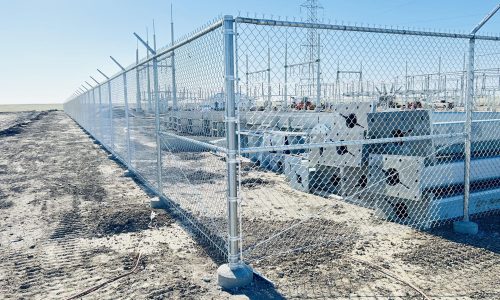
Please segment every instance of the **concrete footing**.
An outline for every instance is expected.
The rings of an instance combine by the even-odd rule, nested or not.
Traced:
[[[108,154],[108,158],[110,159],[114,159],[114,155],[112,154]]]
[[[467,234],[474,235],[478,233],[478,227],[477,223],[472,222],[468,221],[456,221],[458,222],[454,222],[453,225],[454,232],[463,234]]]
[[[251,268],[247,264],[242,264],[234,269],[230,269],[229,264],[224,264],[219,267],[217,271],[218,279],[218,285],[224,289],[229,290],[243,287],[248,285],[252,283],[253,279],[253,272]]]
[[[132,177],[133,175],[133,174],[130,170],[126,170],[123,172],[123,176],[126,177]]]
[[[158,197],[153,197],[155,198],[151,198],[150,203],[151,208],[156,209],[162,209],[166,208],[166,206],[164,202]]]

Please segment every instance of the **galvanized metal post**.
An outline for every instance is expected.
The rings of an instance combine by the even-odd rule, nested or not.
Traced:
[[[162,162],[161,147],[160,124],[160,107],[159,90],[158,69],[158,65],[156,55],[153,59],[153,75],[154,85],[155,107],[155,127],[156,131],[157,165],[157,174],[158,194],[160,197],[163,193],[162,186],[163,186],[162,181]]]
[[[288,86],[288,49],[287,36],[286,34],[285,43],[285,48],[284,59],[285,63],[284,68],[285,73],[284,74],[284,96],[283,100],[284,104],[283,110],[287,110],[288,106]],[[248,62],[248,57],[247,60]]]
[[[99,103],[98,107],[99,125],[99,137],[102,141],[102,134],[103,130],[102,125],[102,116],[101,112],[102,106],[102,97],[101,86],[99,83],[98,88],[98,93]]]
[[[157,161],[157,182],[158,196],[162,197],[162,164],[161,147],[160,124],[160,107],[159,90],[158,67],[158,60],[156,55],[156,51],[151,48],[147,42],[144,42],[138,34],[134,33],[135,37],[146,47],[147,51],[153,55],[152,61],[153,69],[153,83],[155,106],[155,123],[156,139]]]
[[[131,162],[131,155],[130,134],[129,113],[128,97],[127,90],[127,84],[126,69],[120,64],[112,57],[110,56],[111,59],[121,68],[123,73],[122,75],[123,79],[124,93],[125,115],[126,123],[126,136],[127,158],[127,167],[130,168],[132,167]]]
[[[126,123],[126,135],[127,155],[127,161],[129,169],[132,165],[131,164],[131,153],[130,136],[130,132],[129,111],[128,99],[127,86],[127,81],[126,72],[124,70],[123,74],[124,90],[125,113]]]
[[[102,117],[101,113],[102,105],[102,100],[101,85],[94,77],[90,76],[91,79],[97,84],[98,92],[98,99],[99,103],[98,108],[99,126],[98,125],[99,129],[98,131],[99,133],[99,139],[102,140],[102,135],[103,131],[102,124]]]
[[[470,175],[471,153],[471,135],[472,113],[474,93],[474,57],[475,39],[473,36],[469,41],[468,59],[467,72],[466,91],[465,108],[465,116],[466,114],[464,133],[465,131],[465,166],[464,183],[465,181],[464,190],[464,201],[463,214],[464,212],[463,220],[467,222],[469,221],[469,209],[470,187]]]
[[[234,267],[241,263],[241,254],[239,250],[239,244],[240,240],[239,231],[237,177],[237,162],[236,158],[237,154],[236,116],[236,111],[234,89],[234,68],[233,45],[233,20],[226,17],[224,21],[225,66],[226,105],[226,138],[228,150],[227,158],[228,176],[228,194],[229,236],[229,251],[228,255],[230,267]]]
[[[108,78],[108,89],[109,109],[109,118],[111,135],[110,136],[110,149],[114,150],[114,132],[113,113],[112,97],[111,87],[111,83]]]
[[[240,243],[241,242],[240,229],[238,190],[237,173],[238,175],[238,162],[237,158],[238,148],[238,137],[236,131],[237,126],[235,90],[234,29],[234,20],[232,16],[225,16],[223,24],[224,34],[224,52],[226,101],[225,108],[226,135],[227,151],[226,163],[227,167],[227,189],[228,225],[228,264],[218,268],[218,284],[225,288],[231,288],[243,286],[248,284],[252,281],[253,275],[252,270],[242,262]]]
[[[320,50],[321,46],[320,41],[320,36],[318,33],[318,40],[317,59],[317,76],[316,81],[317,79],[316,86],[317,89],[316,94],[316,110],[318,111],[320,110],[321,100],[320,101],[321,94],[320,75],[321,75],[320,66]]]
[[[95,139],[96,137],[96,132],[95,123],[96,125],[95,118],[95,110],[96,102],[95,93],[95,89],[93,88],[91,89],[92,95],[92,101],[91,108],[92,106],[91,113],[91,122],[90,127],[92,130],[92,134]]]
[[[464,132],[465,130],[465,150],[464,173],[464,187],[463,220],[459,222],[454,222],[454,230],[459,233],[476,234],[478,231],[478,224],[469,221],[470,182],[471,164],[471,137],[472,115],[472,111],[474,107],[474,65],[475,35],[477,32],[500,8],[500,3],[470,32],[466,83],[466,98],[465,109],[466,115]]]
[[[140,69],[138,65],[136,68],[136,111],[138,112],[142,112],[141,94],[140,77]],[[139,63],[139,50],[137,45],[136,52],[136,65],[140,64]]]
[[[88,88],[83,85],[82,86],[85,91],[84,104],[83,127],[84,127],[86,131],[90,133],[89,126],[89,120],[88,122],[89,116],[89,112],[88,114],[89,106],[89,92]]]
[[[172,91],[172,110],[175,110],[174,111],[178,109],[177,100],[177,95],[176,76],[175,57],[175,53],[176,52],[172,51],[171,56],[171,63]],[[171,46],[175,45],[174,44],[174,26],[172,12],[172,5],[171,8]],[[168,106],[167,109],[168,111]]]
[[[268,58],[267,65],[267,99],[270,111],[271,110],[273,109],[272,105],[271,86],[271,56],[270,52],[269,39],[268,41],[268,55],[267,60]]]
[[[108,111],[110,126],[110,149],[113,150],[114,148],[114,133],[113,116],[112,95],[110,78],[100,70],[98,68],[97,70],[101,75],[107,79],[108,94],[108,98],[109,112]]]
[[[95,105],[95,97],[94,88],[91,84],[86,81],[83,81],[91,88],[88,90],[89,94],[89,123],[87,129],[94,138],[95,138],[95,115],[94,111]],[[92,93],[92,97],[90,97],[90,93]]]

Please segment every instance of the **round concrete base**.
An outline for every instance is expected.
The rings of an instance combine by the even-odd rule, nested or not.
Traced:
[[[151,198],[150,204],[151,208],[156,209],[162,209],[166,208],[166,205],[157,197],[153,197],[155,198]]]
[[[240,266],[233,270],[229,267],[229,264],[224,264],[219,267],[217,271],[218,277],[218,284],[224,289],[229,290],[243,287],[249,285],[253,280],[253,273],[252,269],[248,265],[242,264]]]
[[[130,170],[126,170],[123,172],[123,176],[126,177],[132,177],[133,175],[133,174]]]
[[[454,222],[453,225],[454,232],[463,234],[467,234],[474,235],[478,233],[478,227],[477,223],[472,222],[468,221],[456,221],[458,222]]]

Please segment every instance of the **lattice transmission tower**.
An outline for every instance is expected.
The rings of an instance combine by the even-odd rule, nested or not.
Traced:
[[[305,61],[308,62],[304,67],[302,71],[301,82],[301,86],[302,94],[307,91],[307,96],[312,97],[316,90],[318,72],[319,62],[316,61],[319,59],[319,53],[320,41],[317,28],[307,28],[306,37],[303,47],[305,48]],[[319,11],[324,9],[320,2],[317,0],[307,0],[300,5],[301,13],[305,15],[307,23],[319,23]]]

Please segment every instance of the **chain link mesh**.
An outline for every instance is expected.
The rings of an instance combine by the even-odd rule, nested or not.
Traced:
[[[466,192],[468,68],[469,36],[463,35],[237,18],[235,25],[235,51],[238,157],[238,183],[243,260],[277,284],[278,290],[290,298],[382,295],[407,298],[419,295],[479,297],[497,295],[499,265],[498,213],[500,209],[500,137],[497,132],[500,116],[497,110],[500,95],[499,42],[495,37],[475,37],[474,80],[471,110],[469,215],[482,229],[477,237],[464,237],[453,233],[452,222],[464,218],[464,196]],[[66,112],[168,201],[209,243],[223,259],[227,259],[228,198],[225,72],[223,28],[218,20],[193,38],[181,41],[177,46],[163,49],[154,59],[144,59],[111,80],[65,104]]]
[[[396,284],[386,282],[387,277],[378,278],[362,275],[368,265],[382,265],[438,296],[445,295],[448,287],[461,294],[483,291],[494,293],[494,283],[478,289],[472,284],[484,276],[494,276],[498,259],[499,241],[492,231],[483,238],[484,253],[449,241],[455,239],[450,223],[462,218],[464,209],[465,97],[467,90],[467,58],[469,39],[457,36],[369,29],[239,18],[237,24],[237,55],[241,167],[240,180],[241,189],[243,257],[288,292],[298,297],[311,296],[313,291],[324,297],[355,295],[399,295],[404,288]],[[495,112],[499,94],[498,41],[478,40],[476,54],[474,107],[472,127],[472,151],[469,214],[475,219],[498,213],[500,206],[498,190],[500,157],[495,128],[500,115]],[[478,266],[485,273],[469,281],[471,274],[462,279],[458,274],[470,272]],[[442,287],[440,277],[455,278]],[[498,53],[486,59],[481,52]],[[420,276],[423,267],[434,271]],[[434,240],[426,232],[443,236]],[[489,223],[499,222],[494,216]],[[333,288],[325,292],[325,286]],[[411,295],[416,291],[405,291]]]

